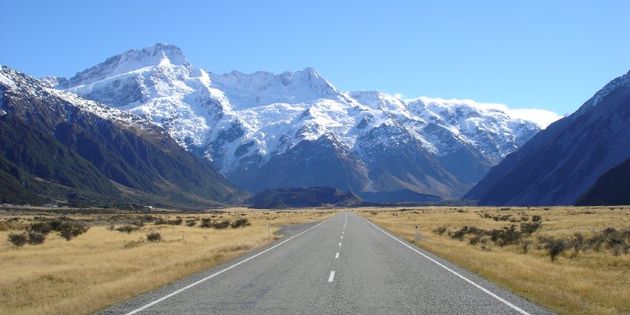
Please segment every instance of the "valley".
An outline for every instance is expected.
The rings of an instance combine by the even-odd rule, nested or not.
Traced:
[[[274,244],[281,246],[299,232],[320,222],[328,227],[330,219],[352,215],[351,224],[339,250],[345,261],[364,245],[357,242],[370,234],[357,225],[367,227],[356,214],[365,218],[420,250],[426,250],[445,264],[464,268],[473,277],[490,281],[530,301],[561,314],[622,314],[630,310],[626,297],[629,289],[626,270],[630,267],[630,207],[541,207],[537,208],[449,207],[307,209],[276,210],[233,208],[207,212],[149,212],[143,213],[106,209],[24,209],[4,210],[0,215],[0,237],[7,240],[10,235],[42,230],[42,223],[55,225],[55,221],[79,223],[87,227],[83,233],[66,240],[54,230],[46,234],[43,244],[12,245],[7,241],[0,246],[0,267],[7,271],[1,277],[0,294],[5,302],[0,308],[0,314],[87,314],[130,298],[145,299],[141,294],[165,285],[180,287],[202,277],[195,274],[213,267],[237,263],[233,272],[238,276],[240,267],[249,270],[261,259],[268,260],[272,258],[257,258],[241,267],[239,262]],[[555,240],[563,245],[552,259],[550,253]],[[115,304],[112,313],[121,313],[127,306]],[[161,239],[152,241],[147,236],[157,232]],[[337,268],[339,281],[349,276]],[[290,259],[299,253],[282,251]],[[322,246],[327,243],[314,242],[304,246]],[[167,294],[170,289],[162,289],[153,294]],[[407,264],[395,268],[412,268]],[[272,255],[262,251],[261,257]],[[299,264],[291,268],[302,270]],[[509,226],[517,227],[510,233]],[[408,302],[421,303],[422,299]]]
[[[578,314],[630,315],[630,45],[628,40],[630,1],[424,1],[161,1],[0,1],[2,44],[0,59],[0,315],[285,314],[502,314],[525,315]]]

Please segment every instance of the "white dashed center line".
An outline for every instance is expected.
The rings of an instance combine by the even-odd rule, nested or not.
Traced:
[[[338,259],[339,257],[339,252],[337,252],[335,256],[335,259]]]
[[[329,284],[330,283],[333,282],[335,274],[335,271],[331,271],[330,275],[328,279]]]
[[[339,243],[339,247],[341,247],[342,243],[340,241]]]

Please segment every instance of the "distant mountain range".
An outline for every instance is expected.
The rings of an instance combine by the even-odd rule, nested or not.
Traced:
[[[131,50],[111,58],[70,78],[45,78],[42,82],[50,88],[65,90],[139,117],[166,131],[175,142],[188,151],[211,162],[231,183],[254,193],[272,188],[291,187],[326,186],[356,193],[365,199],[382,200],[394,196],[411,201],[422,199],[452,199],[461,197],[495,165],[537,133],[542,128],[534,122],[520,118],[505,107],[466,101],[423,98],[407,99],[375,91],[341,92],[312,68],[278,74],[264,72],[215,74],[195,67],[189,63],[179,48],[171,45],[158,44],[141,50]]]
[[[223,178],[205,159],[201,159],[185,150],[163,129],[136,115],[83,99],[72,93],[50,88],[43,82],[3,66],[0,70],[0,189],[0,203],[35,204],[49,203],[82,206],[142,207],[146,205],[187,208],[205,208],[239,201],[244,196]]]
[[[573,114],[554,123],[539,133],[515,152],[509,155],[500,163],[491,169],[487,176],[468,192],[465,198],[476,200],[482,205],[535,205],[608,204],[630,204],[630,72],[607,84]]]
[[[358,201],[392,203],[401,202],[434,203],[461,198],[483,205],[597,205],[630,204],[630,72],[610,82],[572,114],[545,127],[501,105],[483,104],[468,100],[410,99],[375,91],[341,92],[312,68],[278,74],[264,72],[215,74],[192,66],[177,46],[159,44],[144,49],[127,51],[68,78],[33,78],[3,66],[0,72],[0,203],[13,203],[124,206],[153,206],[200,208],[245,202],[249,190],[257,204],[317,203],[315,199],[324,198],[327,204],[350,203]]]

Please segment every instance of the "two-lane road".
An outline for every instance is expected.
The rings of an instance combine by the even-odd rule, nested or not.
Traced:
[[[248,256],[107,309],[103,314],[549,314],[547,310],[526,301],[475,275],[415,247],[397,239],[373,224],[352,212],[342,212],[316,225],[305,227],[303,231]]]

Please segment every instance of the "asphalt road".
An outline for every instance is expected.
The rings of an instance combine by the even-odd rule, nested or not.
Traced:
[[[342,212],[316,225],[304,226],[288,232],[293,234],[257,252],[109,308],[102,314],[549,314],[550,312],[440,258],[397,239],[361,217],[351,212]]]

